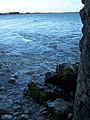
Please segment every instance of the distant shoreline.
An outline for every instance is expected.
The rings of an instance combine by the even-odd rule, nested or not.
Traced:
[[[23,15],[28,14],[61,14],[66,13],[64,14],[69,13],[80,13],[78,12],[45,12],[47,13],[39,12],[32,13],[28,12],[24,13],[16,12],[10,12],[6,13],[0,13],[0,15],[21,15],[25,14]]]

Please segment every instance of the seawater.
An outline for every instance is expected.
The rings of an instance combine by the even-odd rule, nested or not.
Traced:
[[[60,63],[67,62],[74,62],[79,61],[79,42],[81,38],[82,34],[81,32],[82,24],[80,18],[79,13],[59,13],[55,14],[49,13],[51,14],[35,14],[15,15],[1,15],[0,18],[0,47],[3,47],[7,49],[9,53],[17,55],[28,55],[32,58],[31,60],[39,61],[34,64],[38,66],[42,61],[43,63],[44,64],[48,63],[48,65],[52,66]]]

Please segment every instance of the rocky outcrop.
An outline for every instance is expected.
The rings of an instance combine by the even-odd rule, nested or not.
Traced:
[[[50,119],[52,118],[52,120],[71,120],[73,116],[73,106],[74,96],[73,91],[75,94],[76,86],[76,82],[78,73],[79,63],[69,64],[71,63],[62,63],[64,64],[60,64],[56,67],[56,71],[54,72],[47,72],[45,75],[45,79],[43,83],[36,83],[32,81],[29,83],[27,88],[24,92],[25,97],[26,96],[30,96],[34,98],[34,99],[40,103],[44,104],[47,108],[49,115],[51,114]]]
[[[77,87],[75,100],[74,111],[74,115],[73,120],[90,120],[90,0],[82,0],[82,3],[85,4],[84,8],[80,11],[81,21],[82,19],[83,26],[82,33],[83,31],[83,36],[80,42],[80,49],[81,53],[80,62],[79,75],[78,73]]]
[[[44,104],[49,100],[52,100],[50,101],[57,99],[57,98],[61,98],[67,101],[68,100],[70,100],[68,95],[63,91],[65,90],[63,90],[57,86],[46,84],[41,84],[41,85],[37,83],[33,82],[32,82],[28,84],[28,88],[27,93],[28,94],[34,98],[36,100],[41,103],[45,103]]]

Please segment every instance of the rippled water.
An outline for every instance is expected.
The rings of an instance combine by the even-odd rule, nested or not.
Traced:
[[[48,63],[51,67],[55,62],[55,65],[64,62],[74,62],[79,60],[79,43],[81,36],[82,36],[81,31],[82,26],[80,18],[78,13],[63,13],[61,14],[38,14],[18,15],[5,15],[0,16],[0,44],[4,47],[6,47],[11,54],[19,55],[23,54],[30,55],[28,56],[32,58],[30,59],[36,61],[38,67],[41,61],[44,64]]]

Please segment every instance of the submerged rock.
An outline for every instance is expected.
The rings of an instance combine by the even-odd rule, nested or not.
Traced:
[[[71,106],[73,106],[73,105],[67,102],[62,99],[59,98],[57,99],[56,100],[51,102],[47,102],[48,109],[50,110],[52,114],[53,120],[66,120],[69,113],[72,111]]]

